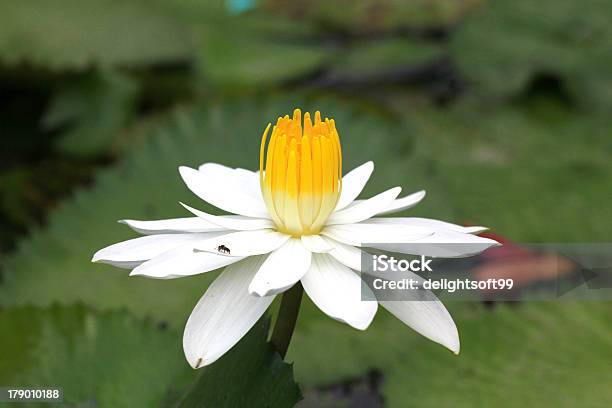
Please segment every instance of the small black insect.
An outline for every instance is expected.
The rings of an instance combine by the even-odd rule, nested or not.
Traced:
[[[224,245],[220,245],[216,248],[219,253],[229,255],[231,252],[229,248]]]

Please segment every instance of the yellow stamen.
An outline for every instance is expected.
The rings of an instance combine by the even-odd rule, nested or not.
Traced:
[[[302,115],[300,109],[295,109],[291,118],[287,115],[279,118],[274,126],[268,125],[262,137],[260,152],[260,182],[264,201],[279,231],[296,236],[317,234],[335,207],[340,196],[342,180],[342,156],[339,136],[333,119],[321,120],[320,112],[315,112],[313,122],[309,113],[304,113],[304,122],[302,127]],[[272,130],[266,149],[267,138],[271,126]]]

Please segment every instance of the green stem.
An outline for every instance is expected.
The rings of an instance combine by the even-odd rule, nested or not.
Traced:
[[[284,358],[289,346],[299,312],[303,291],[302,285],[299,281],[290,289],[283,294],[278,315],[270,341],[279,354]]]

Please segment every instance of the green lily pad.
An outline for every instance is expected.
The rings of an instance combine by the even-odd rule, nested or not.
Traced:
[[[266,340],[268,335],[269,319],[263,317],[238,344],[217,362],[200,370],[197,379],[188,387],[186,392],[174,406],[181,407],[237,407],[246,406],[278,408],[291,407],[302,398],[299,386],[293,381],[292,366],[284,362],[279,355]]]
[[[292,21],[284,17],[260,13],[232,14],[227,10],[225,2],[217,0],[200,2],[155,0],[151,2],[140,0],[119,1],[111,0],[55,0],[51,1],[31,0],[20,1],[9,0],[0,5],[0,62],[9,67],[17,67],[22,64],[53,71],[79,72],[98,67],[140,68],[181,63],[197,67],[195,72],[204,77],[203,82],[232,87],[275,84],[313,72],[324,62],[329,53],[326,47],[300,40],[310,37],[314,32],[311,25]],[[86,105],[91,103],[93,84],[88,87]],[[62,92],[73,93],[77,84]],[[111,92],[117,93],[120,89],[111,85]]]
[[[335,56],[325,77],[341,82],[345,81],[349,82],[360,79],[367,82],[369,80],[374,83],[393,79],[397,72],[401,70],[416,69],[434,61],[443,56],[444,50],[440,45],[423,41],[404,38],[395,38],[376,41],[359,41],[350,45]]]
[[[99,72],[90,72],[70,81],[66,86],[61,87],[53,98],[43,120],[44,127],[49,130],[67,128],[56,142],[57,149],[65,153],[76,155],[89,155],[103,153],[109,148],[113,140],[124,126],[133,118],[138,90],[138,82],[116,71],[106,70]]]
[[[261,86],[270,85],[305,75],[312,72],[325,61],[327,54],[325,48],[314,46],[289,44],[291,43],[268,41],[256,32],[249,32],[243,29],[230,29],[222,30],[217,27],[203,27],[197,30],[200,43],[198,57],[198,66],[204,80],[229,88],[237,88],[245,86]]]
[[[58,387],[62,389],[64,403],[72,405],[83,404],[93,404],[99,406],[158,406],[189,377],[192,371],[183,358],[180,331],[161,327],[150,321],[138,321],[125,312],[97,313],[82,306],[62,307],[56,306],[44,309],[33,307],[7,308],[0,312],[0,347],[4,350],[0,365],[0,381],[4,386],[25,387]]]
[[[386,381],[383,386],[386,403],[390,406],[404,406],[411,403],[424,407],[452,406],[457,407],[490,406],[580,406],[606,407],[612,403],[612,390],[606,386],[612,379],[607,362],[612,358],[610,343],[612,339],[609,328],[612,323],[609,304],[568,302],[550,303],[537,302],[516,307],[501,307],[494,311],[470,315],[466,312],[458,316],[463,352],[458,356],[440,353],[430,344],[413,344],[386,368]]]
[[[606,363],[611,358],[609,326],[612,322],[608,303],[559,302],[555,303],[535,302],[486,310],[481,305],[452,303],[447,305],[457,324],[462,344],[461,352],[457,357],[445,349],[421,337],[385,311],[380,310],[375,322],[364,333],[325,319],[302,319],[291,347],[289,359],[294,361],[296,379],[304,389],[319,387],[323,389],[365,375],[373,369],[382,374],[382,392],[385,403],[391,406],[417,405],[426,407],[491,405],[520,406],[524,404],[566,406],[585,405],[605,407],[612,401],[612,392],[603,384],[611,379]],[[323,338],[326,346],[320,346]]]
[[[547,0],[536,2],[526,0],[514,1],[494,0],[465,20],[452,40],[453,53],[462,73],[475,88],[485,97],[506,98],[515,96],[523,91],[530,81],[538,75],[550,75],[559,78],[575,100],[586,108],[612,107],[612,77],[608,68],[612,63],[611,4],[604,0],[568,1]]]
[[[429,164],[437,182],[451,198],[459,222],[469,222],[490,227],[495,232],[519,242],[594,242],[607,240],[612,223],[612,209],[608,204],[612,198],[612,192],[600,186],[612,184],[612,166],[609,158],[612,147],[608,132],[610,121],[607,117],[573,112],[562,106],[542,103],[532,107],[509,107],[502,109],[478,103],[466,103],[447,110],[437,109],[416,109],[408,119],[419,136],[414,160]]]
[[[367,0],[356,3],[348,0],[344,0],[331,2],[323,0],[310,0],[298,2],[289,2],[278,0],[268,0],[265,5],[271,12],[282,13],[298,19],[309,19],[319,22],[332,29],[360,34],[408,28],[442,27],[456,22],[474,8],[481,4],[483,0],[471,0],[458,2],[449,0],[423,0],[389,1]]]
[[[269,319],[263,318],[235,348],[213,365],[197,371],[192,370],[184,359],[181,343],[181,331],[154,323],[150,320],[140,321],[125,312],[98,313],[81,305],[66,307],[55,305],[48,308],[24,307],[6,309],[0,312],[0,325],[3,335],[0,339],[0,347],[8,351],[0,362],[0,381],[5,386],[62,388],[63,402],[70,405],[119,406],[169,406],[194,407],[205,406],[228,407],[249,405],[275,407],[290,407],[301,398],[300,390],[293,380],[291,365],[285,363],[266,341]]]
[[[86,0],[6,0],[0,6],[0,60],[9,65],[16,65],[23,62],[55,70],[63,69],[80,70],[92,65],[134,65],[138,66],[154,63],[182,60],[191,55],[191,49],[189,31],[177,19],[156,3],[142,1]]]

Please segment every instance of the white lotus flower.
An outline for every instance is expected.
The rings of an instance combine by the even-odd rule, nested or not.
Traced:
[[[379,303],[407,325],[428,338],[458,353],[460,346],[457,328],[443,304],[432,294],[433,301],[362,301],[362,288],[360,276],[362,243],[474,243],[483,249],[498,242],[473,235],[484,228],[463,226],[422,218],[380,218],[376,216],[396,212],[412,207],[424,198],[425,192],[421,191],[399,198],[401,187],[392,188],[366,200],[357,199],[373,171],[373,162],[367,162],[342,177],[342,159],[340,143],[334,120],[322,119],[317,111],[313,125],[309,114],[305,113],[303,127],[300,111],[295,110],[293,117],[279,118],[266,145],[270,123],[262,136],[259,173],[208,162],[198,168],[180,167],[179,171],[188,188],[203,200],[233,215],[212,215],[182,204],[194,217],[149,221],[123,220],[132,229],[146,236],[118,243],[97,251],[92,260],[133,270],[130,275],[162,279],[181,278],[226,267],[204,294],[190,315],[185,328],[183,342],[185,355],[192,367],[197,368],[213,363],[237,343],[260,318],[277,295],[299,282],[316,306],[329,316],[360,330],[366,329],[374,318]],[[432,245],[432,256],[436,255],[437,246]]]

